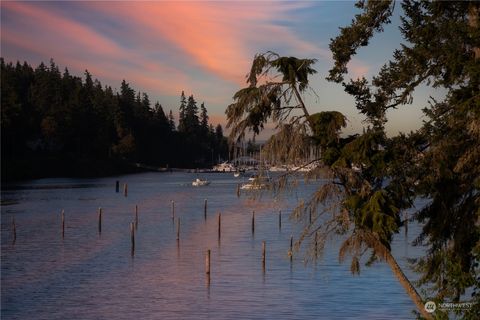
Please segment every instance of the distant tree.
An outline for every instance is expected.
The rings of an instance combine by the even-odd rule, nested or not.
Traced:
[[[175,131],[176,127],[175,129],[175,120],[171,109],[169,112],[168,120],[170,127],[171,131]]]
[[[154,111],[155,119],[159,122],[163,124],[164,123],[168,125],[168,120],[160,103],[157,101],[154,107]]]
[[[34,76],[34,72],[31,67],[25,64],[23,66],[18,63],[15,67],[10,63],[6,65],[3,58],[0,59],[1,67],[0,73],[1,79],[1,92],[0,96],[1,100],[1,115],[0,120],[1,126],[2,160],[4,155],[23,154],[26,150],[25,142],[33,137],[36,127],[36,118],[33,106],[28,98]]]
[[[141,113],[144,118],[147,118],[151,116],[151,105],[149,97],[147,93],[142,93],[141,106]]]
[[[202,133],[202,136],[206,137],[208,133],[209,129],[209,124],[208,122],[209,118],[207,112],[207,110],[203,102],[200,107],[200,125]]]
[[[215,134],[214,138],[215,150],[216,150],[215,154],[217,158],[219,157],[225,159],[227,158],[228,154],[228,142],[227,138],[224,137],[223,133],[223,129],[220,123],[215,128]]]
[[[95,145],[97,142],[98,132],[101,125],[98,115],[95,111],[95,99],[96,101],[94,82],[91,75],[87,69],[84,74],[85,78],[83,85],[79,89],[78,103],[77,107],[72,110],[73,130],[74,139],[76,148],[77,148],[76,153],[82,155],[82,157],[88,157],[94,154]]]
[[[187,104],[185,108],[184,129],[185,132],[193,137],[197,134],[198,134],[200,130],[199,131],[200,126],[198,114],[198,107],[193,95],[190,95]]]
[[[129,157],[135,152],[135,139],[132,132],[133,128],[134,115],[133,111],[135,107],[135,92],[124,79],[121,85],[121,90],[118,96],[118,107],[117,107],[115,120],[116,124],[118,140],[118,145],[114,146],[112,150],[121,157]]]
[[[217,124],[217,126],[215,128],[215,136],[217,141],[221,141],[221,140],[223,137],[223,129],[221,125],[222,124]]]
[[[34,105],[37,110],[40,118],[41,137],[45,149],[58,152],[62,150],[66,143],[65,139],[69,124],[67,119],[64,120],[65,113],[69,113],[62,102],[61,85],[61,73],[53,60],[51,60],[49,69],[42,64],[35,72],[36,78],[32,90]]]
[[[185,116],[187,104],[187,101],[185,96],[184,91],[182,91],[180,101],[179,114],[178,131],[181,132],[185,131]]]
[[[126,135],[128,131],[131,131],[133,118],[133,112],[135,104],[135,92],[124,79],[121,84],[120,94],[118,96],[118,114],[117,112],[118,120],[118,126],[120,130],[119,136],[122,137]]]
[[[192,95],[187,101],[183,92],[181,98],[182,120],[183,132],[175,131],[175,121],[171,109],[168,118],[158,101],[152,109],[148,94],[134,91],[124,79],[121,84],[120,91],[116,92],[110,87],[105,87],[86,70],[83,79],[72,75],[66,67],[62,75],[53,59],[48,66],[43,63],[34,69],[26,63],[5,63],[4,59],[0,57],[1,95],[1,134],[2,146],[1,159],[2,179],[43,177],[53,175],[86,175],[102,173],[111,173],[120,168],[124,169],[125,160],[155,165],[166,165],[186,167],[194,167],[205,166],[214,153],[213,134],[207,129],[206,135],[201,132],[202,126],[209,127],[207,111],[204,104],[201,108],[202,123],[199,119],[199,110]]]

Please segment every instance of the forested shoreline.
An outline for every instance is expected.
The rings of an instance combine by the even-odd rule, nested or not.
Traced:
[[[210,166],[220,159],[228,157],[228,145],[220,123],[215,127],[209,121],[208,113],[204,102],[199,105],[192,94],[188,98],[183,91],[180,96],[178,119],[174,117],[175,111],[166,111],[159,102],[152,104],[147,93],[133,90],[126,80],[122,81],[119,93],[109,86],[104,86],[86,70],[83,78],[70,74],[67,67],[62,73],[52,59],[47,67],[43,62],[35,68],[25,62],[6,62],[1,57],[1,158],[2,181],[57,176],[98,176],[130,172],[138,170],[130,164],[137,163],[161,167],[197,168]]]

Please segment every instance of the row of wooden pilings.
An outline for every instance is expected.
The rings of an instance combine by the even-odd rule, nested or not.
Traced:
[[[135,255],[135,237],[139,222],[138,205],[135,205],[135,213],[134,220],[130,224],[131,252],[132,257]],[[209,276],[211,272],[211,267],[210,269],[211,250],[208,248],[205,258],[205,273]],[[65,239],[65,231],[66,223],[65,212],[62,208],[61,215],[61,231],[62,239]],[[265,273],[266,261],[266,242],[262,240],[262,268]],[[101,235],[102,231],[103,209],[100,207],[98,210],[98,233]],[[17,227],[15,219],[13,215],[12,220],[13,243],[15,243],[17,236]],[[221,213],[218,213],[217,220],[218,239],[220,240],[221,236]],[[176,240],[180,241],[180,226],[181,224],[180,219],[178,216],[176,226]],[[171,218],[173,223],[175,223],[175,201],[171,200]],[[293,258],[293,235],[290,238],[290,247],[288,254],[291,262]],[[253,211],[251,221],[251,231],[253,235],[255,232],[255,211]],[[207,219],[208,200],[205,199],[203,208],[205,222]],[[278,226],[280,230],[282,227],[282,213],[280,209],[278,216]],[[128,196],[128,187],[126,182],[124,185],[124,196]],[[116,181],[116,192],[119,193],[119,181]],[[317,242],[315,238],[315,250],[317,246]]]
[[[135,214],[134,221],[130,223],[131,243],[132,254],[134,254],[135,248],[135,232],[138,228],[139,219],[138,214],[138,205],[135,205]],[[101,234],[102,233],[102,229],[103,209],[100,207],[98,210],[98,233]],[[62,239],[66,238],[65,237],[65,212],[62,208],[61,215],[61,222],[62,230],[61,228]],[[12,217],[13,242],[15,242],[17,236],[16,229],[16,224],[15,217]],[[218,238],[221,239],[221,213],[219,213],[217,221],[218,223]],[[177,218],[177,223],[176,240],[179,241],[180,239],[180,218]],[[175,219],[175,203],[172,199],[171,204],[171,213],[172,221],[176,220]],[[251,226],[252,234],[256,233],[255,232],[255,211],[252,212],[252,221]],[[207,220],[207,198],[204,201],[204,219]],[[278,219],[279,229],[281,229],[282,221],[282,214],[280,210],[279,212]],[[290,245],[289,256],[293,255],[292,254],[293,248],[293,235],[290,240]],[[263,241],[263,252],[262,256],[265,263],[265,241]]]

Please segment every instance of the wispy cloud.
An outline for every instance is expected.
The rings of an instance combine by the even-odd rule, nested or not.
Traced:
[[[315,67],[319,72],[312,80],[312,86],[316,89],[326,88],[320,102],[326,101],[332,105],[341,105],[355,117],[354,102],[339,89],[333,95],[330,85],[323,79],[332,63],[331,53],[327,46],[329,39],[337,35],[339,26],[348,25],[356,10],[352,4],[335,2],[267,1],[203,1],[0,1],[1,15],[1,54],[7,61],[26,60],[32,64],[52,58],[62,67],[67,66],[72,74],[81,75],[86,68],[104,84],[118,88],[122,79],[126,79],[135,90],[146,91],[150,96],[152,101],[159,100],[167,110],[171,109],[176,113],[181,90],[194,95],[197,101],[206,103],[213,123],[225,123],[224,110],[232,101],[233,94],[245,84],[245,76],[256,53],[272,50],[282,55],[313,58],[321,60]],[[377,62],[391,57],[382,55],[382,49],[391,52],[392,40],[386,42],[380,42],[366,54],[354,58],[349,64],[349,75],[353,78],[372,75],[378,69]],[[400,34],[386,29],[391,39],[399,38]],[[311,104],[319,109],[315,101]]]
[[[56,62],[78,71],[89,69],[94,75],[111,81],[118,82],[123,78],[137,82],[144,89],[158,89],[169,92],[178,92],[181,88],[181,83],[187,78],[175,68],[147,58],[138,51],[123,47],[114,40],[103,35],[87,24],[68,19],[55,12],[35,3],[11,2],[2,2],[2,9],[6,10],[6,14],[16,16],[16,26],[2,25],[2,41],[7,45],[12,45],[27,51],[36,53],[45,59],[54,58]],[[168,74],[169,81],[160,78],[157,74]]]
[[[290,27],[297,22],[296,10],[308,8],[313,3],[291,2],[209,2],[205,1],[113,2],[86,2],[69,3],[39,2],[1,2],[2,16],[9,19],[2,19],[2,46],[7,48],[12,59],[21,52],[36,56],[45,62],[52,58],[58,63],[78,72],[88,69],[94,76],[115,87],[124,78],[138,89],[160,97],[164,96],[177,97],[181,90],[193,93],[208,105],[214,104],[215,121],[222,122],[224,108],[230,103],[233,93],[245,84],[245,75],[248,71],[254,54],[268,50],[277,50],[280,54],[293,55],[300,57],[314,57],[330,61],[331,55],[328,49],[304,39]],[[359,74],[365,71],[360,65],[352,69]]]
[[[195,65],[208,72],[220,78],[237,84],[244,83],[244,76],[254,53],[264,48],[277,47],[293,48],[301,52],[307,52],[319,51],[314,46],[296,37],[288,28],[276,25],[274,21],[289,19],[288,11],[297,7],[290,3],[248,2],[244,3],[234,2],[194,2],[130,3],[121,3],[113,7],[106,3],[88,2],[84,5],[96,10],[101,11],[105,14],[114,15],[126,20],[130,25],[135,26],[131,29],[135,32],[136,41],[147,43],[155,42],[159,38],[178,49],[186,58],[188,64]],[[158,50],[164,49],[158,46]]]

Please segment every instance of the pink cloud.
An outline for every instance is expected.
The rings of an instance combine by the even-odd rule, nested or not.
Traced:
[[[209,115],[209,123],[210,123],[215,126],[221,123],[222,127],[225,127],[226,121],[226,117],[225,115],[213,114],[211,115]]]
[[[64,15],[57,5],[31,2],[1,2],[3,13],[15,18],[13,25],[2,23],[2,43],[37,55],[46,62],[51,56],[57,63],[81,74],[87,69],[104,83],[117,87],[122,79],[126,79],[135,89],[159,96],[178,96],[181,90],[193,93],[195,97],[202,96],[210,110],[211,106],[218,111],[218,122],[224,124],[223,109],[230,103],[232,94],[240,87],[245,85],[245,75],[248,71],[254,54],[259,51],[277,48],[282,49],[284,54],[325,58],[329,56],[329,51],[301,39],[289,28],[278,23],[292,20],[291,10],[310,5],[304,3],[282,2],[161,2],[77,2],[75,8],[85,13],[91,13],[91,19],[81,15]],[[110,22],[121,24],[122,28],[113,28]],[[107,28],[98,28],[99,18]],[[15,60],[15,50],[9,50]]]
[[[84,3],[90,8],[101,11],[105,14],[119,16],[138,26],[135,30],[143,30],[137,36],[148,42],[160,37],[178,48],[195,64],[225,80],[241,85],[245,84],[245,76],[250,66],[251,60],[256,51],[263,48],[251,48],[251,41],[261,42],[265,48],[278,43],[294,48],[301,52],[319,52],[318,48],[297,38],[291,31],[284,27],[275,26],[271,21],[275,19],[287,19],[285,12],[295,7],[292,3],[255,3],[251,2],[243,3],[223,3],[219,2],[211,3],[201,2],[121,3],[113,7],[104,3]]]
[[[361,78],[362,77],[366,77],[370,69],[368,65],[361,61],[355,58],[353,59],[352,59],[348,65],[349,74],[355,79]]]
[[[42,9],[40,5],[35,5],[19,2],[3,2],[2,6],[6,9],[11,12],[29,19],[31,19],[30,23],[44,29],[48,32],[60,37],[56,41],[65,41],[69,42],[73,38],[79,44],[87,48],[94,48],[103,54],[112,55],[122,55],[122,49],[109,39],[100,36],[93,30],[81,24],[71,21]],[[31,30],[32,34],[37,30]]]
[[[15,30],[9,26],[2,26],[2,42],[39,54],[47,59],[54,58],[57,63],[63,64],[72,70],[83,72],[86,68],[96,77],[118,83],[125,77],[136,86],[140,86],[142,91],[147,90],[153,90],[171,93],[178,93],[187,78],[175,68],[167,65],[163,65],[155,60],[147,59],[138,52],[122,47],[110,39],[100,34],[92,28],[82,24],[65,18],[54,12],[48,11],[38,4],[13,2],[2,2],[2,9],[13,15],[21,17],[22,25],[29,29],[29,31]],[[162,74],[168,75],[169,82],[158,76]],[[125,63],[133,65],[129,67]]]

